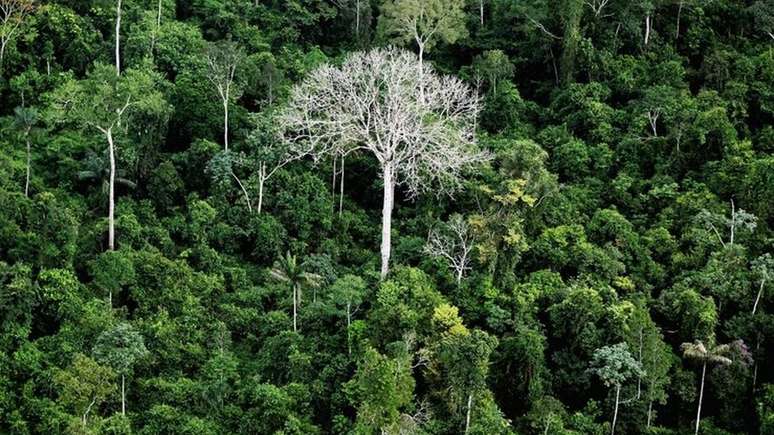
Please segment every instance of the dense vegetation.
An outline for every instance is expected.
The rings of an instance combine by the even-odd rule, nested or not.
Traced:
[[[774,434],[774,257],[774,1],[759,0],[0,0],[0,433],[281,434],[582,434],[631,433]]]

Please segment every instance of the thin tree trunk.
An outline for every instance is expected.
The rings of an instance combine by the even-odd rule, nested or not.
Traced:
[[[343,154],[341,157],[341,172],[340,181],[339,204],[339,208],[338,213],[340,218],[342,216],[343,206],[344,184],[344,161],[345,157]]]
[[[684,3],[685,2],[681,0],[679,3],[677,15],[676,24],[675,39],[679,39],[680,27],[680,23],[681,15]]]
[[[117,12],[115,30],[115,55],[116,71],[117,75],[120,75],[120,33],[121,17],[122,11],[121,13],[122,0],[117,0]]]
[[[479,0],[479,9],[480,21],[480,25],[483,26],[484,24],[484,0]]]
[[[649,40],[651,28],[651,16],[648,14],[645,19],[646,31],[645,29],[644,45],[647,47]]]
[[[652,408],[653,402],[651,399],[649,402],[647,418],[646,428],[650,428],[652,416]]]
[[[25,192],[25,197],[29,197],[29,191],[31,159],[31,146],[29,136],[29,129],[25,135],[26,139],[26,169]]]
[[[348,353],[350,356],[352,352],[351,345],[351,334],[350,330],[351,322],[351,303],[349,300],[347,303],[347,333]]]
[[[298,332],[297,323],[297,287],[295,284],[293,287],[293,328],[294,332]]]
[[[611,430],[611,435],[615,434],[615,430],[617,419],[618,410],[621,386],[617,384],[616,389],[616,393],[615,404],[614,413]]]
[[[695,429],[695,435],[698,435],[699,431],[700,424],[701,410],[703,398],[704,383],[705,379],[706,369],[706,362],[704,362],[702,369],[700,392],[698,404],[697,415]]]
[[[755,315],[756,311],[764,289],[765,281],[766,280],[761,280],[761,283],[759,289],[752,311],[752,315]]]
[[[226,94],[223,101],[224,111],[224,141],[225,151],[228,151],[229,147],[228,136],[228,120],[229,116],[228,107],[228,95]]]
[[[338,161],[335,155],[333,157],[332,184],[331,190],[334,196],[335,196],[336,185],[337,177],[337,163]]]
[[[643,329],[644,328],[640,327],[639,334],[639,346],[638,357],[638,361],[642,366],[643,337]],[[642,387],[642,377],[638,375],[637,393],[636,397],[638,401],[641,397]]]
[[[733,199],[731,201],[732,212],[731,217],[732,219],[730,227],[730,245],[734,245],[735,235],[735,224],[736,218],[735,207]]]
[[[115,248],[115,231],[114,220],[115,198],[115,181],[116,167],[114,143],[111,130],[108,130],[106,134],[109,146],[109,160],[110,164],[109,181],[109,199],[108,222],[108,247],[109,251],[113,251]]]
[[[162,0],[158,1],[157,15],[156,24],[156,28],[152,36],[150,51],[151,57],[154,51],[156,39],[159,31],[160,31],[160,27],[162,10]]]
[[[3,65],[4,53],[6,48],[7,40],[3,39],[0,43],[0,75],[2,74],[3,70]]]
[[[472,402],[473,398],[472,393],[468,395],[467,406],[466,421],[465,430],[465,434],[467,435],[469,432],[471,416],[472,404]]]
[[[86,409],[82,417],[82,422],[84,427],[86,427],[87,423],[87,416],[89,413],[91,409],[96,402],[96,395]]]
[[[251,214],[252,211],[251,200],[247,191],[245,187],[241,181],[232,170],[231,174],[238,184],[244,196],[247,203],[248,210]]]
[[[126,416],[126,405],[125,384],[125,376],[126,375],[122,374],[121,379],[121,387],[122,407],[122,416]]]
[[[360,0],[356,0],[356,39],[359,40],[360,32],[360,5],[361,1]]]
[[[394,193],[394,176],[392,162],[386,162],[383,167],[383,199],[382,222],[381,260],[381,269],[380,276],[382,280],[386,277],[389,271],[389,264],[391,249],[391,217],[393,209]]]
[[[265,163],[261,163],[261,169],[259,169],[259,185],[257,211],[258,214],[261,214],[264,190],[265,176]]]

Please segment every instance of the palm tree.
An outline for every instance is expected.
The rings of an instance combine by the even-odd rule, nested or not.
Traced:
[[[695,434],[698,434],[700,423],[703,394],[706,371],[708,365],[728,365],[732,363],[731,359],[727,357],[731,350],[731,345],[727,344],[715,345],[717,346],[710,345],[709,350],[701,340],[696,340],[692,343],[682,343],[681,348],[684,357],[701,363],[702,367],[701,383],[699,397],[698,406],[695,429]]]
[[[26,168],[25,191],[25,197],[29,197],[29,188],[31,164],[31,140],[30,136],[33,129],[38,120],[38,114],[37,110],[33,108],[17,107],[14,111],[14,124],[16,127],[22,134],[26,143]]]
[[[109,187],[109,181],[110,169],[106,157],[101,157],[94,153],[90,153],[83,162],[84,164],[84,169],[78,172],[77,175],[80,180],[86,180],[101,183],[102,192],[107,194]],[[136,183],[128,179],[121,177],[116,177],[115,182],[130,189],[134,189],[137,187]]]
[[[320,275],[304,271],[303,266],[298,263],[297,257],[287,252],[284,256],[280,256],[270,271],[271,277],[276,281],[287,284],[291,287],[293,295],[293,328],[294,332],[298,332],[297,321],[297,316],[298,306],[300,303],[302,288],[314,288],[319,287],[322,279]]]

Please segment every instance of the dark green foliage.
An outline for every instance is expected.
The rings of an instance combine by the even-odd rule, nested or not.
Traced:
[[[615,434],[774,434],[774,265],[774,3],[770,0],[453,0],[147,0],[122,2],[121,76],[114,69],[116,1],[35,0],[29,14],[0,23],[0,38],[8,36],[0,67],[0,434],[165,434],[608,434],[615,415]],[[476,145],[493,158],[464,174],[463,189],[453,195],[410,197],[404,185],[396,185],[392,229],[392,269],[385,279],[378,278],[381,201],[378,166],[351,142],[345,159],[289,157],[278,118],[299,84],[318,66],[389,43],[421,53],[434,70],[461,78],[480,94]],[[433,258],[425,248],[431,231],[443,228],[441,243],[458,243],[449,223],[464,223],[469,258],[458,280],[441,248]],[[224,150],[224,108],[206,54],[237,54],[240,60],[229,94],[228,151]],[[115,249],[108,248],[111,140],[115,153]]]

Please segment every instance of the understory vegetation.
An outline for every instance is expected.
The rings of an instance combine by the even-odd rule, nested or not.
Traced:
[[[774,434],[774,232],[774,1],[764,0],[0,0],[0,433],[17,434]]]

